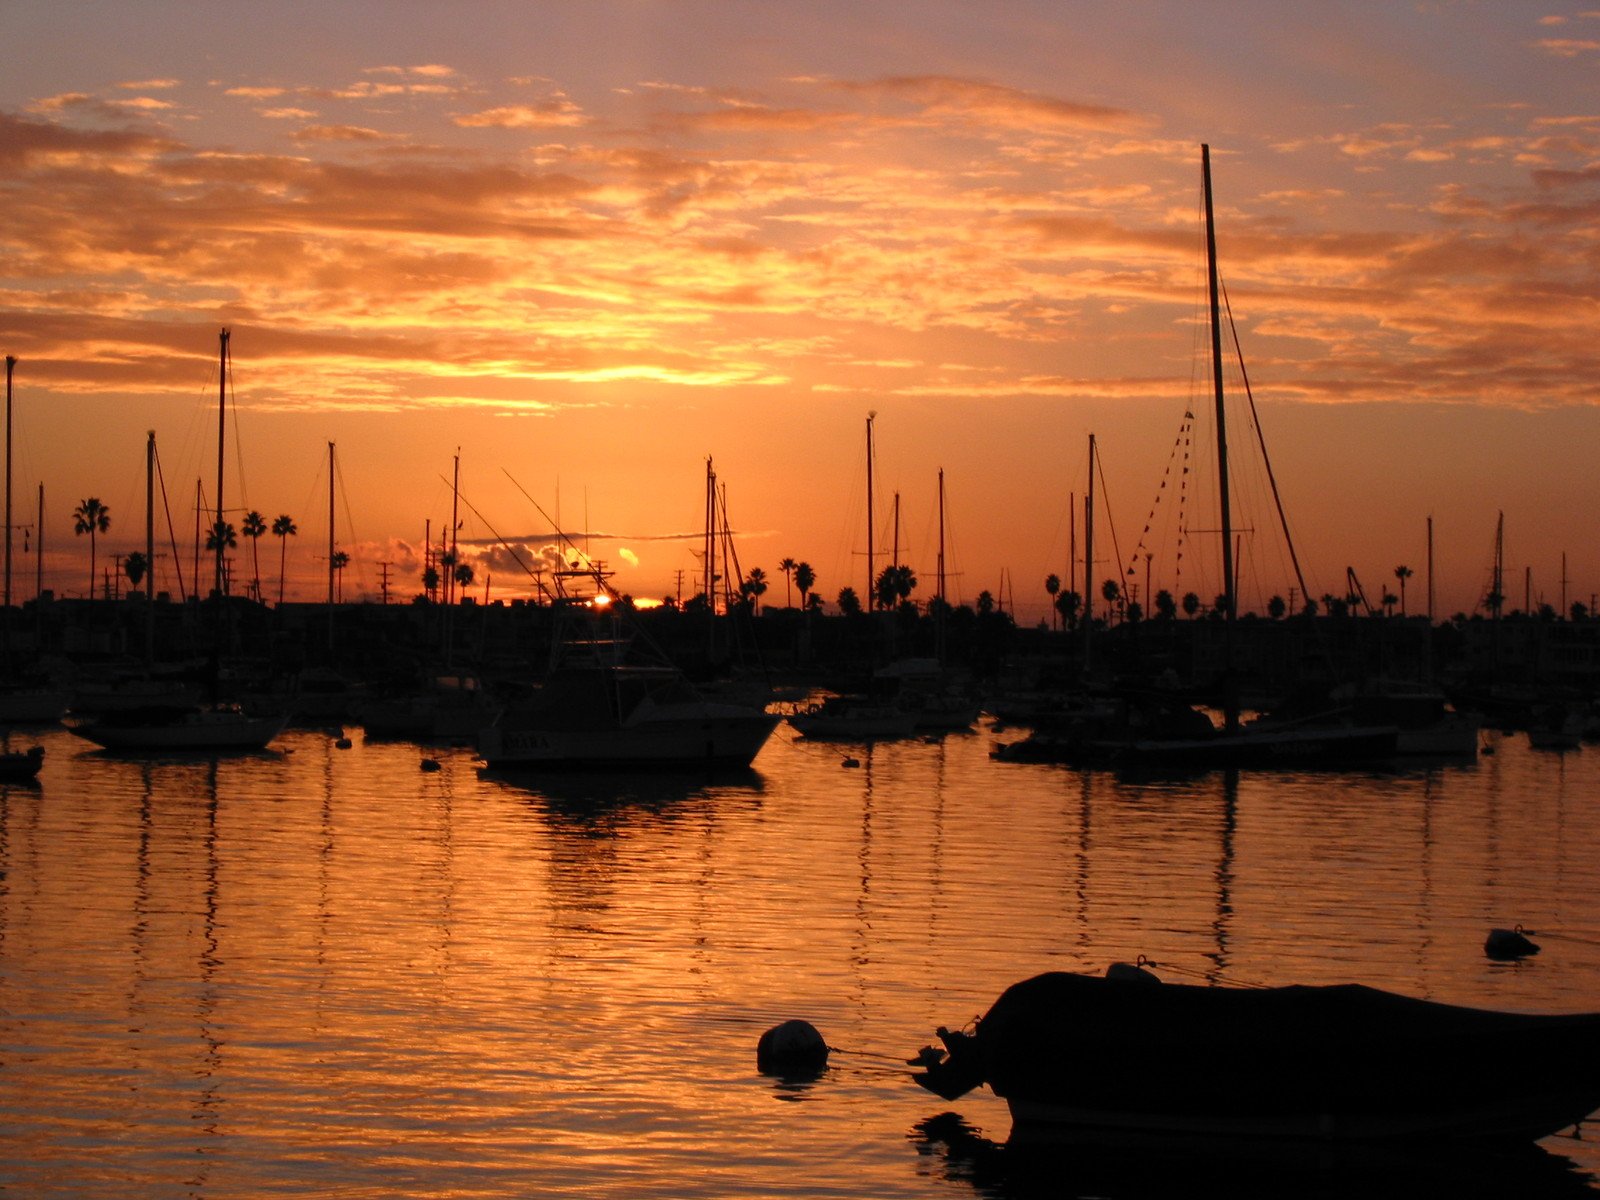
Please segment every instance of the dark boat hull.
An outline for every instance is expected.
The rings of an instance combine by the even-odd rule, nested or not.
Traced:
[[[1051,974],[1018,983],[1001,996],[970,1038],[954,1038],[951,1057],[942,1065],[946,1093],[978,1079],[1007,1101],[1018,1128],[1067,1128],[1161,1135],[1364,1142],[1403,1139],[1469,1138],[1529,1141],[1575,1125],[1600,1106],[1600,1015],[1533,1016],[1437,1004],[1355,985],[1240,990]]]

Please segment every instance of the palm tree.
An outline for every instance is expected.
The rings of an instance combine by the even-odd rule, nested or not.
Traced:
[[[148,563],[145,555],[139,551],[133,551],[123,559],[123,570],[129,581],[131,588],[137,589],[148,571]]]
[[[1080,595],[1074,590],[1069,589],[1059,593],[1055,599],[1054,604],[1067,628],[1075,630],[1077,628],[1082,599]]]
[[[252,545],[253,592],[255,600],[260,601],[260,582],[258,548],[259,538],[267,532],[268,527],[261,513],[251,509],[243,518],[241,529],[243,535],[251,539]]]
[[[1122,596],[1122,590],[1117,580],[1113,579],[1106,579],[1102,586],[1102,595],[1109,605],[1118,604]]]
[[[453,572],[453,579],[460,589],[457,600],[464,598],[466,590],[472,583],[475,577],[475,571],[471,564],[464,561],[456,562]]]
[[[793,581],[793,573],[798,564],[793,557],[784,557],[779,564],[780,570],[784,572],[786,580],[786,607],[792,607],[790,588]]]
[[[235,528],[231,523],[224,521],[215,521],[207,532],[205,548],[208,552],[215,554],[220,550],[225,554],[227,550],[234,549],[237,545],[237,536]],[[228,579],[227,571],[224,570],[221,581],[223,593],[226,594]]]
[[[281,514],[272,523],[270,532],[280,539],[280,584],[278,606],[282,606],[284,599],[284,589],[287,537],[297,535],[297,525],[289,514]]]
[[[1162,589],[1157,592],[1154,601],[1157,615],[1161,620],[1174,620],[1178,609],[1178,605],[1170,590]]]
[[[808,597],[814,587],[816,580],[815,572],[809,563],[801,561],[796,563],[793,569],[793,577],[795,585],[801,593],[801,604],[802,610],[808,608]]]
[[[769,588],[764,571],[761,567],[752,567],[745,580],[741,582],[739,588],[740,594],[745,603],[751,608],[752,612],[756,610],[760,596]]]
[[[342,604],[342,575],[345,568],[349,565],[350,557],[348,553],[341,550],[335,550],[330,559],[330,563],[336,575],[336,600]]]
[[[1395,568],[1394,574],[1400,584],[1400,595],[1399,600],[1402,619],[1406,616],[1406,580],[1414,574],[1413,570],[1407,566],[1401,565]]]
[[[1287,604],[1281,595],[1273,595],[1268,602],[1268,614],[1271,619],[1276,620],[1281,619],[1287,611]]]
[[[1181,605],[1184,614],[1191,620],[1196,617],[1201,607],[1201,602],[1197,593],[1191,591],[1184,594],[1182,598]]]
[[[837,595],[836,602],[841,612],[847,616],[853,616],[861,612],[861,603],[858,595],[852,586],[844,586]]]
[[[1052,615],[1052,629],[1056,628],[1058,611],[1056,605],[1056,598],[1060,592],[1061,582],[1058,575],[1052,573],[1047,576],[1044,582],[1044,588],[1050,598],[1050,607]]]
[[[421,577],[425,590],[425,594],[430,602],[435,600],[441,577],[438,568],[430,564],[424,570]]]
[[[96,550],[97,535],[108,531],[110,523],[109,508],[95,497],[90,497],[81,501],[74,513],[75,535],[89,534],[91,543],[91,563],[88,597],[93,600],[94,592]]]
[[[876,582],[874,591],[880,608],[895,608],[905,603],[917,585],[917,580],[911,568],[905,565],[891,565],[883,569]]]

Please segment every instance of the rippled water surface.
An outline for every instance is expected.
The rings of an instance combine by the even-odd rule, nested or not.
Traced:
[[[1600,747],[1554,756],[1506,736],[1479,762],[1369,775],[1203,775],[1175,783],[990,760],[988,729],[973,735],[856,747],[800,742],[781,729],[748,773],[715,780],[631,776],[501,777],[484,773],[468,751],[360,741],[343,751],[323,732],[289,732],[271,753],[210,762],[119,759],[52,731],[39,787],[0,787],[0,1191],[21,1196],[963,1196],[1001,1194],[1184,1194],[1131,1172],[1083,1183],[1078,1158],[1025,1175],[996,1148],[1010,1126],[1003,1105],[985,1092],[949,1106],[912,1086],[898,1060],[984,1009],[1007,983],[1044,969],[1093,970],[1139,955],[1218,978],[1266,982],[1361,981],[1435,999],[1528,1011],[1600,1007]],[[758,1034],[790,1016],[810,1020],[840,1052],[816,1082],[786,1083],[756,1073]],[[1496,1194],[1592,1195],[1593,1143],[1558,1138]],[[1520,923],[1543,934],[1544,954],[1520,964],[1491,964],[1481,950],[1489,928]],[[1491,1194],[1471,1171],[1436,1194]]]

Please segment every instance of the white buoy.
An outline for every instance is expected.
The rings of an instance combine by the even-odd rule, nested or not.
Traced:
[[[790,1019],[766,1031],[757,1042],[757,1069],[764,1074],[794,1076],[820,1073],[827,1065],[829,1048],[819,1031],[807,1021]]]

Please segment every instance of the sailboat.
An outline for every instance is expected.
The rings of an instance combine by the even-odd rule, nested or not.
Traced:
[[[1089,740],[1088,755],[1131,766],[1234,767],[1362,764],[1394,755],[1399,733],[1394,725],[1367,725],[1321,713],[1297,720],[1264,719],[1241,725],[1237,681],[1232,675],[1237,604],[1224,391],[1218,272],[1209,147],[1201,145],[1209,300],[1210,344],[1216,429],[1222,567],[1224,583],[1224,660],[1228,664],[1223,686],[1224,725],[1219,730],[1197,711],[1161,711],[1144,731],[1125,724],[1115,734]]]
[[[0,681],[0,726],[19,724],[52,723],[60,719],[67,707],[70,695],[47,679],[22,676],[15,672],[9,649],[9,636],[5,675]],[[12,381],[17,359],[9,354],[5,358],[6,380],[5,421],[6,439],[5,450],[4,617],[8,630],[11,617],[12,532],[14,528],[11,510],[12,420]]]
[[[177,700],[128,709],[108,711],[72,723],[72,732],[107,749],[140,752],[187,751],[246,751],[263,749],[281,732],[288,720],[285,713],[251,713],[236,704],[222,702],[219,696],[220,660],[224,603],[224,526],[223,481],[230,331],[223,327],[219,339],[219,408],[216,498],[215,595],[217,622],[210,662],[207,700],[198,704]]]

